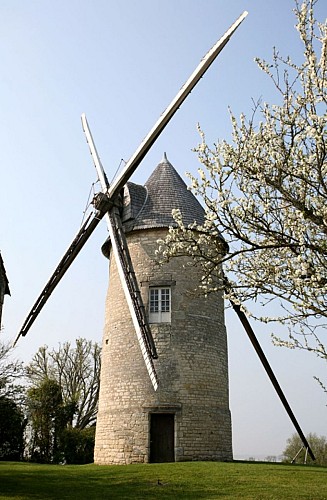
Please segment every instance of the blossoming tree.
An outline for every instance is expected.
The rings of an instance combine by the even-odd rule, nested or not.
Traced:
[[[275,308],[266,307],[265,311],[279,309],[275,317],[256,314],[262,321],[278,321],[289,326],[289,340],[274,339],[281,345],[312,350],[320,357],[327,358],[326,348],[319,338],[327,316],[327,154],[326,109],[327,24],[315,20],[314,7],[318,0],[303,0],[301,4],[296,0],[294,10],[297,21],[296,28],[303,45],[304,61],[300,64],[274,50],[272,63],[257,59],[258,67],[267,74],[279,95],[277,106],[258,102],[249,120],[243,114],[238,121],[231,111],[233,143],[222,140],[210,148],[206,143],[204,133],[200,130],[202,141],[196,149],[201,166],[196,177],[190,176],[194,193],[202,200],[206,211],[206,219],[204,225],[184,227],[181,213],[174,211],[177,227],[171,228],[165,241],[160,241],[159,256],[164,259],[183,254],[191,256],[204,269],[200,287],[206,294],[223,288],[226,295],[246,309],[253,300],[262,305],[277,303]]]

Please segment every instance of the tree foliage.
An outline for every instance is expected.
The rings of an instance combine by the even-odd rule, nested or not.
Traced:
[[[12,355],[12,349],[10,345],[0,341],[0,460],[17,460],[23,457],[24,445],[24,432],[26,421],[23,412],[23,405],[25,388],[20,382],[23,376],[23,363],[11,357]]]
[[[25,370],[26,374],[31,386],[27,394],[27,398],[30,420],[30,456],[31,460],[46,462],[87,463],[93,461],[94,433],[98,404],[100,377],[100,362],[101,350],[99,345],[85,339],[77,339],[74,347],[68,342],[50,351],[47,346],[40,347]]]
[[[29,415],[31,426],[31,436],[29,453],[32,460],[45,463],[56,462],[60,460],[60,452],[61,448],[60,443],[61,435],[74,409],[69,405],[64,405],[59,384],[55,380],[45,379],[37,387],[33,387],[28,390],[27,396],[27,400]]]
[[[98,404],[100,377],[101,351],[99,344],[83,339],[77,339],[75,348],[69,341],[59,346],[58,350],[49,351],[47,346],[41,346],[26,369],[26,374],[32,385],[37,387],[39,384],[48,379],[54,380],[59,386],[64,404],[73,404],[75,411],[71,414],[70,425],[82,429],[95,424]]]
[[[17,382],[21,381],[23,374],[23,364],[21,361],[11,358],[13,349],[10,345],[2,342],[0,342],[0,397],[12,398],[21,401],[24,390],[24,386]]]
[[[206,216],[204,225],[185,227],[179,212],[174,211],[177,227],[171,228],[165,241],[160,241],[159,256],[163,260],[180,255],[189,255],[202,267],[203,275],[200,287],[206,293],[225,288],[226,295],[246,309],[248,301],[257,301],[256,308],[274,303],[278,312],[275,316],[258,313],[262,321],[278,321],[288,325],[290,333],[289,341],[274,340],[281,345],[311,350],[323,359],[327,357],[326,348],[319,339],[319,328],[325,328],[327,312],[327,200],[326,128],[327,78],[327,24],[315,20],[314,7],[318,0],[304,0],[301,4],[295,0],[296,27],[303,47],[303,62],[293,61],[290,56],[284,57],[274,48],[272,64],[257,58],[258,67],[268,75],[277,93],[277,104],[256,103],[250,120],[243,115],[237,120],[231,111],[233,143],[222,140],[210,148],[206,143],[205,136],[201,130],[202,143],[196,148],[201,166],[196,177],[190,175],[193,191],[205,204]]]
[[[67,464],[85,464],[94,462],[93,461],[95,434],[95,426],[84,428],[85,429],[80,429],[69,427],[64,430],[62,436],[62,448],[64,459]]]
[[[302,441],[299,436],[295,433],[287,440],[287,444],[285,449],[283,452],[283,461],[288,462],[300,463],[304,463],[306,459],[308,464],[313,462],[309,455],[306,456],[306,451],[303,447]],[[315,456],[316,460],[314,463],[325,466],[327,465],[327,440],[325,436],[318,436],[314,433],[310,433],[307,437],[307,440]]]
[[[14,400],[5,396],[0,396],[0,460],[18,460],[22,459],[24,450],[24,433],[26,421],[22,411]]]

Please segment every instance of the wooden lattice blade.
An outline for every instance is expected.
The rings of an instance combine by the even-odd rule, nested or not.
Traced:
[[[42,309],[52,293],[85,244],[103,217],[105,213],[96,212],[95,216],[90,215],[81,228],[68,248],[49,280],[45,286],[31,309],[24,322],[15,340],[14,345],[16,344],[20,336],[25,336],[29,330]]]
[[[152,359],[157,357],[156,349],[140,292],[130,256],[126,240],[121,223],[120,217],[114,207],[112,210],[107,212],[106,217],[107,224],[116,263],[123,289],[143,358],[154,390],[158,389],[158,379]],[[83,128],[100,183],[103,193],[108,193],[109,183],[96,148],[85,114],[81,116]]]

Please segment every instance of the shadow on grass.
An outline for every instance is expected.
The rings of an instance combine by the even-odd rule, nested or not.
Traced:
[[[151,499],[195,500],[224,498],[229,499],[241,498],[246,499],[292,499],[309,498],[317,500],[327,498],[327,469],[306,466],[288,466],[277,464],[197,462],[162,464],[146,464],[126,466],[73,466],[41,465],[37,464],[0,462],[0,500],[65,500],[140,499],[144,500]]]
[[[182,471],[169,471],[173,464],[164,464],[120,466],[54,466],[34,464],[7,463],[5,468],[0,462],[0,499],[66,500],[120,499],[186,499],[191,500],[200,499],[217,498],[217,491],[203,490],[203,484],[196,485],[193,479],[190,483]]]

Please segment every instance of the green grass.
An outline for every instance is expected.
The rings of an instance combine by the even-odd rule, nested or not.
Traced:
[[[327,468],[261,463],[228,463],[206,462],[132,465],[128,466],[98,466],[94,465],[74,466],[41,465],[37,464],[9,462],[0,462],[0,500],[9,499],[57,500],[140,499],[200,500],[205,499],[274,499],[279,500],[290,499],[294,500],[303,499],[321,500],[327,498]]]

